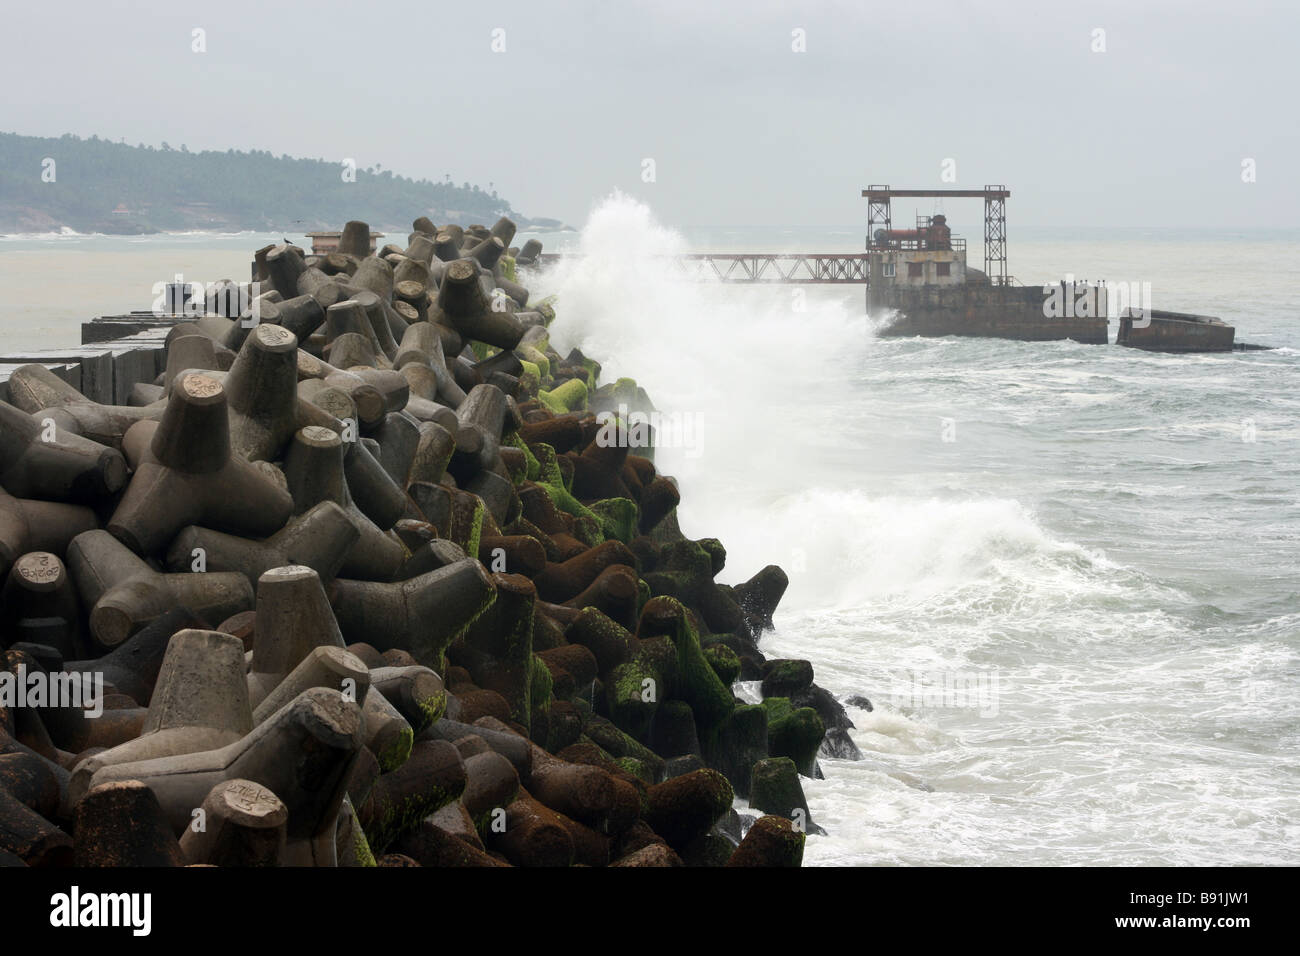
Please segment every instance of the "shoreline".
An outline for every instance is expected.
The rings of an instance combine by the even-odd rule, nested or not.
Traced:
[[[53,241],[63,239],[106,238],[110,239],[207,237],[233,238],[277,233],[282,235],[293,230],[268,228],[231,230],[225,229],[156,230],[109,232],[98,231],[90,232],[81,232],[65,226],[60,231],[32,232],[0,232],[0,241]],[[567,225],[556,227],[520,227],[521,234],[550,235],[579,232],[576,228]],[[401,235],[401,228],[396,226],[378,230],[389,235]]]

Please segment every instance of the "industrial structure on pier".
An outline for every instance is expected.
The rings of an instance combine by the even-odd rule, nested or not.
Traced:
[[[988,185],[978,189],[944,188],[895,188],[875,184],[861,191],[868,203],[865,253],[692,253],[672,257],[676,272],[683,277],[733,283],[762,284],[864,284],[867,314],[883,319],[876,334],[887,337],[920,336],[992,337],[1029,341],[1073,340],[1084,344],[1107,344],[1109,319],[1117,322],[1116,344],[1157,351],[1227,351],[1234,348],[1235,329],[1215,317],[1152,309],[1148,285],[1065,282],[1045,285],[1021,285],[1008,269],[1006,207],[1011,191],[1004,185]],[[967,240],[953,232],[946,214],[915,215],[910,228],[895,228],[893,202],[908,199],[976,199],[983,203],[983,270],[972,267],[967,260]],[[568,256],[547,253],[538,257],[537,266]]]
[[[898,189],[874,184],[861,192],[868,201],[868,283],[866,300],[868,315],[893,313],[893,318],[877,333],[883,336],[976,336],[1035,341],[1068,339],[1088,344],[1107,344],[1107,321],[1113,311],[1118,322],[1117,344],[1159,351],[1225,351],[1233,349],[1234,329],[1214,317],[1154,310],[1149,299],[1149,288],[1066,282],[1044,286],[1018,284],[1008,269],[1006,207],[1011,192],[1003,185],[988,185],[981,189],[932,188]],[[965,239],[953,235],[945,215],[916,216],[914,229],[894,229],[892,203],[895,199],[978,199],[983,201],[983,271],[971,268],[967,263]]]

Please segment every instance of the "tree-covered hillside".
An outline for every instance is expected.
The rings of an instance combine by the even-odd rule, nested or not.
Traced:
[[[529,220],[514,213],[507,201],[476,185],[451,183],[449,173],[439,181],[409,178],[378,167],[348,169],[342,158],[335,160],[277,157],[266,151],[189,151],[185,145],[131,146],[94,137],[84,139],[68,134],[55,139],[0,133],[0,233],[55,231],[64,226],[79,232],[131,233],[191,230],[281,230],[300,233],[315,229],[339,229],[346,220],[363,219],[382,231],[406,232],[415,216],[426,214],[435,222],[488,223],[508,214],[522,226],[549,227],[560,225],[553,220]]]

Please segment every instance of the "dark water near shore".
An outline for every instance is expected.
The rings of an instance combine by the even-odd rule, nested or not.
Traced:
[[[561,296],[558,346],[578,345],[646,386],[678,440],[657,458],[683,485],[682,525],[691,536],[718,536],[729,549],[723,580],[740,581],[769,562],[784,566],[792,583],[764,652],[812,659],[820,682],[838,695],[866,694],[876,710],[851,709],[863,762],[823,760],[826,780],[805,782],[814,817],[831,834],[808,839],[809,864],[1219,864],[1300,862],[1300,620],[1296,567],[1300,544],[1300,233],[1012,230],[1012,271],[1028,283],[1074,276],[1151,283],[1155,307],[1217,314],[1238,327],[1238,339],[1279,346],[1275,351],[1198,356],[1153,355],[1112,347],[971,340],[878,339],[862,314],[861,290],[719,287],[669,281],[652,254],[684,249],[858,251],[862,231],[706,230],[682,238],[659,226],[645,207],[615,199],[598,208],[581,237],[541,237],[589,253],[538,283]],[[245,277],[251,249],[281,236],[24,238],[0,240],[0,280],[8,304],[0,347],[74,344],[80,322],[98,313],[149,307],[153,282]]]

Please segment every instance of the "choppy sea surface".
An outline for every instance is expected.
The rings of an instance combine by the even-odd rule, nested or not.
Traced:
[[[1074,277],[1150,283],[1155,307],[1219,315],[1237,327],[1237,339],[1276,347],[1268,351],[1178,356],[1083,344],[877,337],[859,287],[745,287],[675,281],[659,254],[685,250],[858,251],[862,230],[714,229],[674,233],[638,203],[616,196],[597,206],[580,234],[541,237],[548,247],[586,252],[533,282],[560,297],[557,345],[577,345],[604,362],[606,376],[631,375],[648,389],[673,440],[656,458],[682,485],[681,525],[691,536],[718,536],[729,550],[721,581],[740,582],[770,562],[787,569],[791,586],[761,647],[767,655],[810,658],[819,683],[841,698],[863,694],[875,709],[849,708],[863,761],[821,760],[826,779],[804,781],[814,820],[830,832],[807,839],[807,865],[1300,864],[1300,375],[1300,231],[1197,233],[1168,230],[1011,230],[1011,271],[1028,284]],[[149,308],[156,282],[246,277],[251,250],[282,236],[236,235],[0,238],[0,283],[7,305],[0,341],[3,350],[75,344],[80,322],[96,314]],[[954,232],[978,237],[980,221],[952,210]]]

